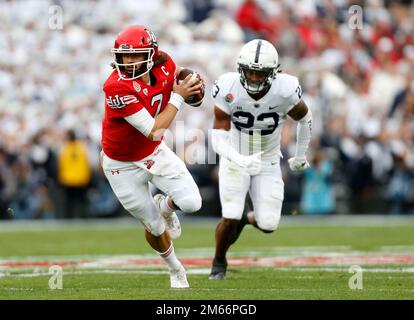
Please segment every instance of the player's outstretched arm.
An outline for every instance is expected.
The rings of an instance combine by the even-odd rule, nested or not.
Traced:
[[[242,155],[233,148],[230,142],[229,130],[230,128],[230,116],[223,111],[217,107],[214,108],[215,116],[214,128],[211,133],[211,137],[212,147],[215,152],[226,159],[235,163],[241,167],[246,168],[247,172],[251,175],[255,175],[260,171],[261,165],[260,154],[261,156],[262,152],[253,155],[247,156]]]
[[[295,156],[289,159],[288,161],[291,171],[302,171],[306,169],[310,166],[306,158],[306,152],[309,146],[312,130],[312,113],[303,100],[301,100],[287,113],[290,117],[298,122],[296,142],[296,149]]]

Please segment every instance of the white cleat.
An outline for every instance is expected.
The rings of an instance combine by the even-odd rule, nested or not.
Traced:
[[[184,267],[179,268],[181,269],[175,270],[170,270],[170,280],[171,288],[189,288],[189,284],[187,280],[186,273]]]
[[[181,227],[180,222],[175,212],[170,213],[161,211],[160,204],[165,198],[165,196],[161,194],[156,194],[153,198],[157,207],[159,208],[162,217],[165,223],[166,229],[169,235],[172,240],[179,238],[181,234]]]

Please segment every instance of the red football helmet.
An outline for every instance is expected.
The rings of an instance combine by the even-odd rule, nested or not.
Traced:
[[[115,41],[114,46],[111,51],[114,55],[114,65],[118,72],[120,78],[124,80],[131,80],[136,79],[148,73],[155,63],[158,56],[158,45],[155,34],[148,28],[144,26],[136,25],[127,28],[120,33],[118,35]],[[135,63],[123,63],[121,55],[127,53],[142,53],[146,54],[146,58],[142,61]],[[126,72],[125,66],[133,66],[133,72]]]

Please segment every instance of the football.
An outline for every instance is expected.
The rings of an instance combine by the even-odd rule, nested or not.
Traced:
[[[194,107],[198,107],[202,104],[205,92],[205,86],[199,74],[188,68],[183,68],[177,76],[177,82],[180,80],[184,80],[187,76],[187,75],[195,73],[197,77],[202,85],[201,92],[190,97],[185,100],[185,102],[189,105]]]

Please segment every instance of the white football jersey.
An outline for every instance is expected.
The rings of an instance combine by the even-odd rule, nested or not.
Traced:
[[[243,155],[247,155],[263,151],[262,159],[276,159],[281,155],[280,150],[281,127],[285,120],[289,111],[301,100],[302,92],[298,79],[296,77],[282,73],[278,73],[266,95],[258,100],[254,100],[246,91],[240,81],[240,75],[236,72],[232,72],[221,75],[213,86],[211,94],[216,106],[231,116],[231,138],[233,147]]]

